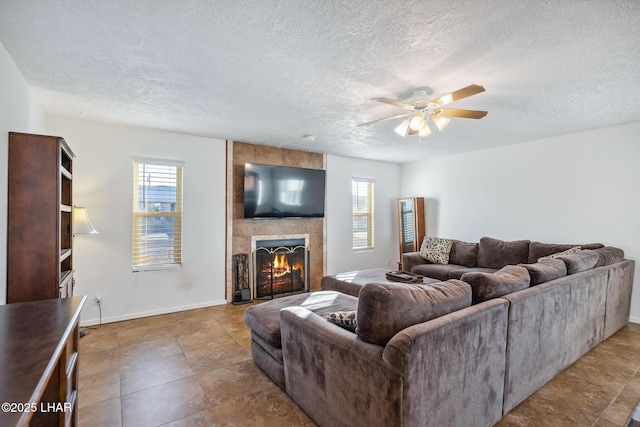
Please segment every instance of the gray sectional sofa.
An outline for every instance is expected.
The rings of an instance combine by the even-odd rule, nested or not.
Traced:
[[[402,266],[442,281],[423,284],[371,283],[361,286],[357,297],[334,291],[323,291],[285,297],[257,305],[246,310],[245,321],[251,327],[253,359],[318,425],[383,426],[490,426],[548,381],[596,345],[624,326],[628,320],[635,262],[625,259],[620,249],[597,244],[583,245],[553,245],[526,241],[506,242],[484,237],[479,243],[455,242],[450,246],[448,264],[429,263],[417,254],[406,254]],[[328,313],[357,310],[358,328],[352,332],[327,320]],[[590,248],[544,260],[537,259],[576,247]]]

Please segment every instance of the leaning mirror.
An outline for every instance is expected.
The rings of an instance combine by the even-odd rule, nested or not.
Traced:
[[[400,261],[402,258],[402,254],[410,252],[418,252],[425,234],[424,197],[416,197],[412,198],[398,198],[398,205],[399,242]],[[402,270],[401,260],[399,263],[399,269]]]

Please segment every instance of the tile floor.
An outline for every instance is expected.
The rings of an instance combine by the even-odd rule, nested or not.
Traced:
[[[79,410],[80,426],[170,426],[312,426],[316,425],[298,407],[253,364],[250,352],[250,333],[243,320],[246,306],[225,305],[109,324],[91,330],[80,341],[80,379]],[[497,426],[623,426],[630,412],[640,398],[640,325],[631,324],[598,346],[512,411],[499,422]]]

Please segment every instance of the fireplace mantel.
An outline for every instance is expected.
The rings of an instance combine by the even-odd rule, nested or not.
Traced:
[[[255,252],[257,246],[257,242],[261,241],[278,240],[300,240],[304,239],[304,246],[309,249],[309,234],[279,234],[277,235],[269,235],[251,236],[251,253]]]

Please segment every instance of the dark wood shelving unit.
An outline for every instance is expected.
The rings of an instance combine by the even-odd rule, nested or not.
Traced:
[[[73,161],[75,155],[62,137],[9,132],[8,169],[7,268],[7,302],[11,303],[73,296],[73,232],[72,228],[73,200]]]

